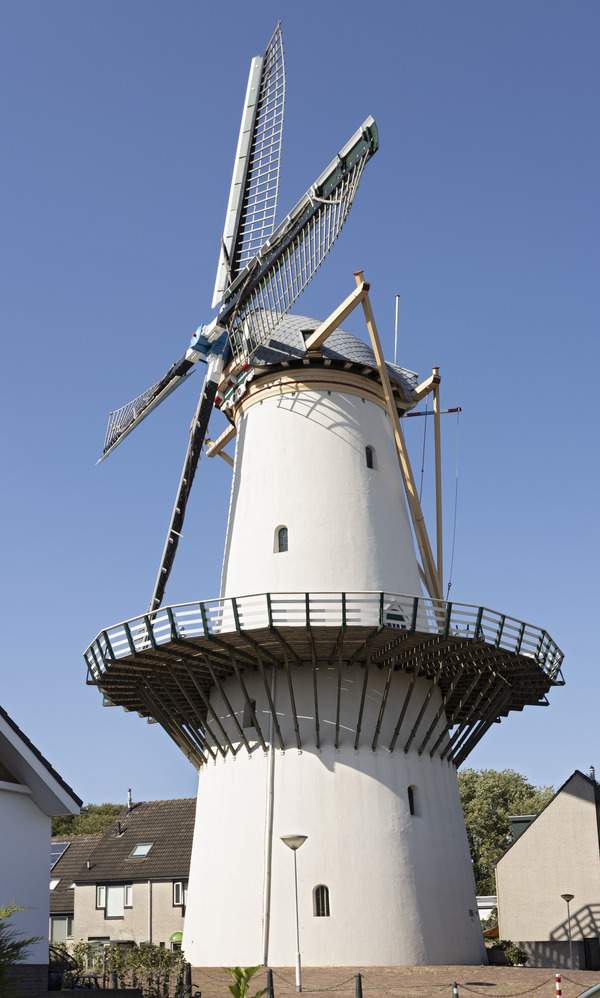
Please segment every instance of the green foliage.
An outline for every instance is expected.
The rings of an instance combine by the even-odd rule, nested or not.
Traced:
[[[238,967],[232,968],[223,968],[233,979],[235,984],[228,986],[233,998],[248,998],[249,982],[252,977],[260,968],[260,965],[255,967],[245,968]],[[250,998],[259,998],[266,993],[267,989],[265,988],[255,994]]]
[[[490,911],[490,913],[487,918],[481,920],[481,925],[483,930],[491,929],[498,925],[498,910],[497,906],[493,906]]]
[[[494,866],[497,861],[512,841],[512,837],[509,816],[538,813],[554,795],[554,788],[549,786],[533,787],[522,774],[508,769],[502,771],[466,769],[458,773],[458,783],[467,832],[477,891],[478,895],[492,895],[496,893]]]
[[[505,952],[508,963],[512,966],[522,966],[528,961],[528,955],[525,951],[514,945],[512,941],[508,940],[495,940],[493,944],[490,948],[492,950],[500,950]]]
[[[16,913],[25,910],[25,906],[19,905],[16,901],[12,901],[0,906],[0,995],[6,995],[8,984],[15,979],[14,966],[25,961],[30,946],[42,937],[20,937],[20,933],[11,926],[10,919]],[[16,998],[17,992],[11,992]]]
[[[80,815],[60,816],[52,818],[52,836],[69,835],[77,835],[102,833],[108,830],[116,817],[123,810],[123,805],[119,804],[104,803],[100,805],[89,804],[84,807]]]
[[[82,941],[72,946],[70,952],[76,961],[79,974],[91,969],[109,983],[112,974],[116,974],[118,986],[124,988],[142,988],[145,998],[168,998],[172,990],[172,981],[176,987],[180,986],[183,979],[185,961],[181,951],[172,951],[146,942],[126,948],[114,945],[106,946],[94,946]]]

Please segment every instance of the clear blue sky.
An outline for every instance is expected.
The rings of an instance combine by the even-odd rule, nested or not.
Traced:
[[[379,124],[381,148],[367,169],[347,227],[296,310],[322,319],[354,288],[353,271],[365,269],[382,338],[393,356],[394,294],[401,293],[399,362],[427,377],[433,364],[441,367],[443,406],[462,405],[457,532],[451,595],[456,600],[490,607],[547,629],[565,652],[566,688],[553,691],[549,708],[531,708],[494,728],[469,760],[474,767],[516,768],[536,783],[559,784],[576,768],[600,767],[597,581],[598,549],[598,421],[593,382],[598,366],[600,4],[595,0],[448,0],[211,4],[197,0],[53,0],[5,0],[0,8],[1,180],[2,488],[1,704],[85,801],[123,800],[130,785],[137,800],[194,795],[195,772],[159,727],[102,704],[97,690],[86,686],[82,652],[101,628],[144,611],[151,593],[200,384],[197,373],[98,468],[107,412],[149,387],[183,351],[198,322],[207,321],[249,58],[263,51],[279,16],[283,20],[288,92],[280,203],[281,214],[296,201],[369,113]],[[223,461],[202,461],[168,595],[170,603],[218,596],[230,472]],[[456,422],[445,420],[446,566],[449,562],[454,490]],[[418,474],[423,420],[411,420],[410,437]],[[359,318],[347,327],[363,336]]]

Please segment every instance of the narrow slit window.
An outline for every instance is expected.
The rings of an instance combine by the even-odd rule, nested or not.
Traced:
[[[317,917],[329,917],[330,913],[329,888],[325,885],[319,885],[314,888],[313,894],[314,908],[314,915]]]
[[[252,708],[251,712],[249,704],[245,704],[244,708],[243,719],[243,729],[251,728],[255,728],[252,712],[256,712],[256,700],[252,699],[250,702]]]
[[[276,549],[278,553],[288,552],[288,528],[285,526],[281,526],[277,532],[277,545]]]
[[[419,814],[418,805],[418,788],[414,785],[410,785],[407,790],[407,793],[409,809],[409,813],[414,816]]]
[[[366,464],[367,468],[371,469],[375,469],[375,456],[374,449],[370,446],[365,446],[365,454]]]

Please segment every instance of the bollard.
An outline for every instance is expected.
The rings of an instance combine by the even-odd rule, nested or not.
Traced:
[[[267,998],[274,998],[273,974],[271,969],[267,968]]]
[[[452,998],[459,998],[458,986],[456,982],[452,982]]]
[[[363,998],[362,985],[362,977],[360,973],[356,973],[355,978],[355,998]]]
[[[556,983],[556,998],[561,998],[562,994],[561,983],[561,974],[556,973],[556,979],[555,977]]]

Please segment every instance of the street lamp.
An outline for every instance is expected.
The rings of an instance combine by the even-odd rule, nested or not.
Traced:
[[[566,902],[567,906],[568,930],[570,961],[570,970],[574,970],[573,961],[573,955],[572,938],[570,914],[570,903],[574,898],[573,894],[566,893],[561,895],[561,898]]]
[[[299,930],[298,897],[297,872],[296,852],[308,837],[304,835],[286,835],[280,838],[293,852],[294,856],[294,872],[296,935],[297,950],[296,963],[296,988],[297,992],[302,992],[301,977],[301,962],[300,953]]]

